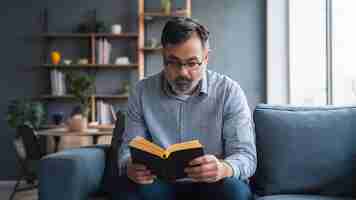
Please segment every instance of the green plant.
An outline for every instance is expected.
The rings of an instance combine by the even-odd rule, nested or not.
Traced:
[[[123,81],[122,82],[120,89],[119,87],[118,94],[128,94],[130,89],[130,85],[129,81],[125,80]]]
[[[14,100],[11,100],[9,104],[7,112],[6,119],[11,128],[16,128],[21,125],[25,124],[29,125],[35,129],[38,129],[45,119],[45,112],[43,104],[39,102],[28,100],[30,99],[18,99]]]
[[[67,71],[66,74],[66,78],[68,85],[68,89],[69,93],[73,95],[76,100],[78,101],[81,114],[86,117],[88,116],[90,104],[90,97],[94,94],[95,90],[95,76],[93,75],[86,74],[75,71]]]
[[[171,0],[161,0],[161,7],[163,10],[165,14],[170,14],[171,8]]]

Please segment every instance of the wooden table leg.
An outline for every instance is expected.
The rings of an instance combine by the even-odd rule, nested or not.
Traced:
[[[98,143],[99,135],[93,135],[93,144],[96,145]]]
[[[53,136],[54,138],[55,152],[58,152],[60,140],[62,138],[59,136]]]

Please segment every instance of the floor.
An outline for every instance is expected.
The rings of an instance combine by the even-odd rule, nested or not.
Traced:
[[[0,182],[0,199],[3,200],[8,200],[15,184],[15,182]],[[34,190],[24,191],[16,193],[14,199],[12,200],[37,200],[37,191],[36,189]]]

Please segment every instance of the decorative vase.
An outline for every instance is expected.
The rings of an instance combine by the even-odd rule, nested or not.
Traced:
[[[63,121],[64,117],[64,113],[62,112],[57,112],[52,115],[52,119],[55,125],[60,125]]]
[[[61,54],[57,51],[53,51],[51,54],[51,58],[52,64],[55,64],[56,65],[60,63],[61,58]]]
[[[161,0],[161,6],[164,13],[164,14],[169,15],[171,12],[171,0]]]
[[[68,125],[69,131],[77,131],[81,132],[85,131],[88,127],[88,123],[87,118],[82,116],[83,115],[76,115],[72,117],[68,120]]]

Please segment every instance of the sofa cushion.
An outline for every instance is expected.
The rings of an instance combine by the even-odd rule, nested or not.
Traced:
[[[286,194],[314,194],[338,196],[356,196],[352,189],[356,187],[356,107],[336,107],[332,106],[318,107],[302,107],[284,106],[258,105],[254,112],[254,116],[256,135],[256,143],[258,155],[258,163],[255,180],[256,192],[261,195]]]
[[[101,186],[102,176],[104,172],[105,164],[105,151],[101,148],[88,147],[88,148],[69,149],[45,156],[40,160],[39,181],[39,199],[53,200],[76,199],[86,199],[88,195],[97,192]]]
[[[333,197],[328,196],[310,195],[270,195],[272,196],[267,196],[256,198],[256,200],[352,200],[352,198]]]

